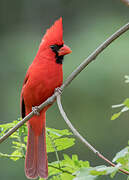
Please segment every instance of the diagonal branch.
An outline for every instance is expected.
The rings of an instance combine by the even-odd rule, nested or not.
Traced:
[[[129,29],[129,22],[126,24],[117,31],[112,35],[104,42],[91,54],[72,72],[68,77],[61,87],[59,88],[62,90],[71,83],[74,78],[90,63],[108,46],[116,39]],[[3,136],[0,139],[0,143],[1,143],[6,139],[12,134],[26,122],[34,115],[34,111],[33,111],[30,113],[15,126],[11,129]],[[38,106],[39,112],[46,106],[49,104],[52,104],[56,98],[56,93],[55,93],[44,102],[42,104]]]
[[[59,93],[57,95],[57,102],[59,110],[63,118],[68,126],[76,137],[86,146],[95,154],[102,159],[112,166],[115,167],[116,165],[114,164],[109,160],[105,157],[90,144],[87,140],[83,138],[80,134],[74,127],[68,118],[66,114],[63,109],[61,102],[61,97]],[[129,172],[123,169],[120,169],[119,167],[119,171],[123,172],[125,174],[129,175]]]
[[[94,60],[95,60],[98,55],[111,44],[111,43],[125,32],[128,30],[129,30],[129,22],[126,24],[113,34],[105,41],[94,51],[74,70],[66,80],[62,86],[61,87],[63,90],[64,88],[64,87],[68,86],[75,77],[90,63]]]

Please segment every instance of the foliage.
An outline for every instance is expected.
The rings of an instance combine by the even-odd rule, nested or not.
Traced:
[[[69,137],[73,134],[66,129],[62,130],[59,130],[50,128],[46,128],[47,134],[46,132],[47,149],[47,153],[58,151],[60,151],[68,148],[74,145],[75,138]],[[12,146],[14,149],[13,153],[11,155],[7,156],[8,157],[13,160],[17,160],[20,158],[24,158],[25,156],[26,147],[27,139],[27,129],[26,125],[24,125],[18,129],[15,133],[13,133],[10,137],[12,140]],[[11,123],[1,124],[0,127],[0,137],[4,135],[6,132],[8,130],[18,123],[20,119],[18,120],[16,120]],[[5,154],[1,153],[0,156],[2,156],[6,157],[6,156]]]
[[[57,161],[48,164],[49,168],[49,179],[54,180],[66,180],[64,179],[71,180],[85,180],[85,179],[89,180],[93,180],[97,179],[97,177],[104,175],[109,175],[113,178],[121,165],[123,169],[129,170],[129,147],[127,147],[118,153],[116,155],[113,160],[115,162],[119,164],[115,167],[108,167],[103,165],[101,166],[91,167],[88,161],[85,161],[79,160],[77,155],[73,154],[71,158],[66,154],[63,154],[63,159],[59,161],[58,152],[66,149],[69,148],[74,145],[75,141],[76,140],[72,137],[72,133],[67,130],[68,129],[60,130],[59,130],[51,128],[47,128],[47,138],[46,136],[47,142],[47,151],[48,153],[52,152],[56,152]],[[10,154],[2,153],[1,151],[0,156],[0,157],[5,158],[9,158],[14,161],[17,161],[18,159],[25,158],[26,145],[27,139],[27,130],[26,125],[24,125],[21,127],[13,134],[10,137],[12,141],[12,146],[15,150]],[[0,125],[0,136],[4,135],[6,132],[8,130],[18,123],[19,120],[16,120],[11,123],[3,124]]]
[[[126,147],[116,154],[117,155],[113,158],[113,162],[116,162],[121,164],[122,168],[127,169],[125,170],[129,171],[129,146]]]

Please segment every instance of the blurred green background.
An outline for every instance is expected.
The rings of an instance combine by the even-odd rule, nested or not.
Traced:
[[[63,17],[64,35],[64,40],[66,44],[70,46],[72,50],[72,54],[65,57],[64,64],[64,79],[96,48],[113,33],[124,24],[128,22],[129,18],[129,8],[124,5],[120,0],[101,0],[97,1],[85,0],[37,0],[27,0],[18,1],[0,0],[0,83],[0,123],[5,123],[10,122],[20,117],[19,101],[22,84],[27,68],[31,63],[35,56],[42,37],[46,30],[57,19],[61,16]],[[78,76],[64,92],[62,97],[63,107],[71,121],[83,136],[93,145],[108,158],[112,160],[116,153],[127,145],[129,121],[128,120],[128,113],[123,114],[117,121],[110,121],[110,116],[116,111],[111,109],[111,105],[121,103],[127,97],[129,97],[129,85],[124,83],[124,75],[129,75],[129,32],[127,32],[113,43],[93,62]],[[16,163],[7,159],[0,159],[0,180],[26,180],[24,173],[24,161],[20,160]],[[64,152],[70,154],[77,153],[80,159],[89,160],[92,166],[101,165],[105,163],[86,148],[77,140],[76,145]],[[55,103],[47,112],[47,126],[61,129],[68,128],[61,116]],[[11,153],[12,149],[10,145],[10,141],[6,140],[0,147],[0,152]],[[119,174],[115,176],[114,180],[124,180],[128,177]],[[55,154],[48,154],[49,161],[55,160]],[[102,180],[110,179],[110,177],[101,177]],[[61,152],[59,157],[62,157]]]

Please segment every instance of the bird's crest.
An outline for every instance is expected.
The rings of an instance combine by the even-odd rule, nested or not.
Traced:
[[[47,47],[54,44],[60,45],[64,44],[63,39],[63,28],[62,21],[62,17],[60,18],[56,21],[55,22],[46,32],[46,33],[43,38],[41,43],[40,46],[42,46],[42,45]]]

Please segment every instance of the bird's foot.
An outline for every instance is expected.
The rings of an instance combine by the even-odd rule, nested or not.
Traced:
[[[61,95],[63,90],[62,91],[61,87],[59,87],[55,88],[56,97],[58,95]]]
[[[40,114],[38,106],[34,106],[33,108],[32,106],[32,110],[34,114],[35,115],[39,116]]]

